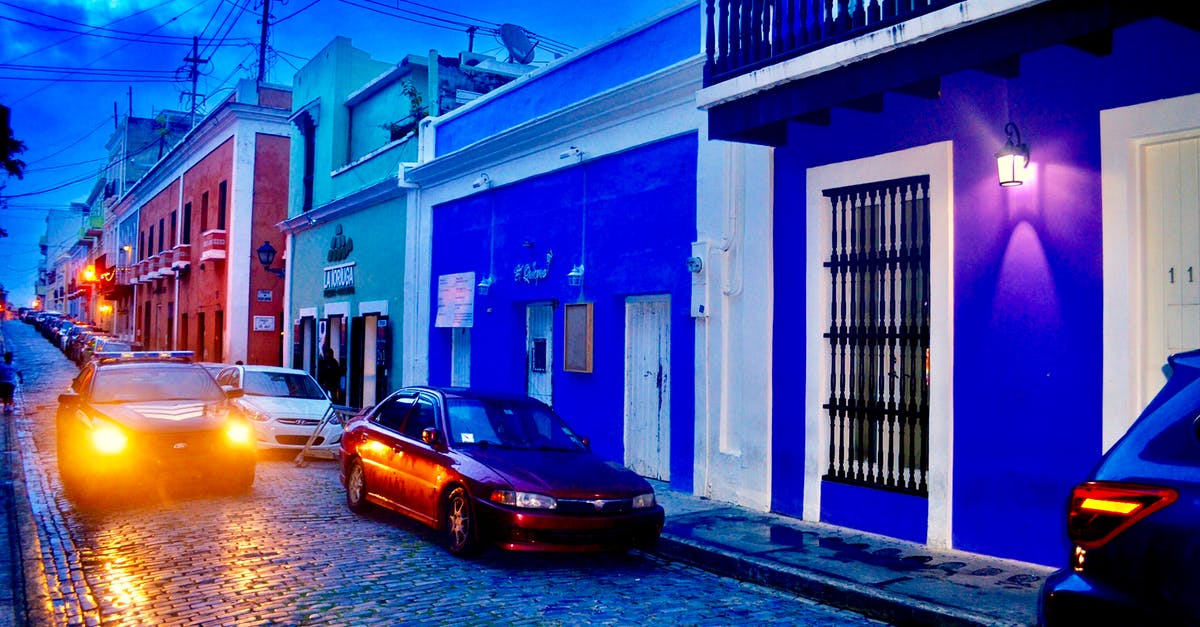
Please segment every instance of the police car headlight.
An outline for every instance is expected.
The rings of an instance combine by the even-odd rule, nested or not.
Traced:
[[[125,450],[128,444],[128,439],[125,433],[114,425],[101,423],[91,433],[91,442],[96,451],[102,454],[111,455],[119,454]]]
[[[230,420],[225,427],[225,433],[227,438],[234,444],[246,444],[252,442],[254,437],[253,429],[246,422],[239,420]]]

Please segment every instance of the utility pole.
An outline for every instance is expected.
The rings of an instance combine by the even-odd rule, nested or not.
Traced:
[[[263,0],[263,12],[261,22],[261,32],[259,52],[259,60],[257,82],[260,85],[264,83],[265,77],[266,52],[267,48],[269,25],[269,18],[270,14],[269,9],[270,0]]]
[[[206,63],[209,59],[201,59],[198,55],[198,37],[193,36],[193,46],[191,55],[184,59],[185,63],[190,63],[191,67],[189,72],[192,85],[191,91],[184,94],[191,97],[190,120],[190,126],[194,128],[195,124],[197,99],[197,83],[199,72],[198,68],[200,63]]]

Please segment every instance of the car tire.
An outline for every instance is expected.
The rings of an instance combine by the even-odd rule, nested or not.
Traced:
[[[368,510],[370,505],[366,498],[367,490],[364,470],[360,459],[355,458],[350,462],[346,477],[346,505],[352,512],[362,513]]]
[[[452,554],[462,557],[472,556],[479,552],[480,546],[477,536],[476,523],[470,498],[465,489],[461,487],[455,487],[446,498],[445,507],[445,513],[443,526],[447,550]]]

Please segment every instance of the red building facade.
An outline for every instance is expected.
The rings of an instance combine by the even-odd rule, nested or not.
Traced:
[[[283,302],[283,279],[261,267],[254,252],[256,247],[279,233],[274,225],[286,218],[288,182],[290,91],[243,81],[233,95],[207,116],[117,204],[120,216],[137,215],[136,248],[126,280],[133,286],[132,305],[127,309],[135,339],[148,350],[193,350],[200,361],[279,365],[282,361],[281,323]]]

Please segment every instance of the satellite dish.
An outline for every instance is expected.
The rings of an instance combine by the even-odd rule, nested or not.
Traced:
[[[508,61],[522,64],[526,64],[533,60],[537,43],[531,42],[525,30],[518,25],[505,23],[500,26],[500,36],[509,53]]]

